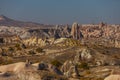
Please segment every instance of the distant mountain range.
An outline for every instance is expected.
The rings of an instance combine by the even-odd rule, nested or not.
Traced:
[[[29,22],[19,21],[12,19],[9,18],[3,15],[0,15],[0,26],[8,26],[21,27],[48,27],[52,25],[46,25],[38,23],[33,22]]]

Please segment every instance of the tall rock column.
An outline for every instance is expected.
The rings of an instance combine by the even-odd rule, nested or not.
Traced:
[[[80,28],[77,23],[73,23],[71,31],[71,35],[73,39],[81,39],[83,36],[80,30]]]

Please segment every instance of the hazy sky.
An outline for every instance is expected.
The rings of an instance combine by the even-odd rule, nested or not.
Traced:
[[[120,0],[0,0],[0,15],[2,14],[13,19],[25,21],[29,21],[42,23],[49,24],[72,24],[73,22],[77,22],[82,24],[83,23],[98,23],[102,21],[104,22],[111,23],[120,24]]]

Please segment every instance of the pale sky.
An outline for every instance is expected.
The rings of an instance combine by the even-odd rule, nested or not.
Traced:
[[[112,24],[120,24],[120,0],[0,0],[0,15],[2,15],[2,14],[8,17],[16,20],[25,21],[29,21],[41,23],[48,24],[72,24],[73,22],[77,22],[82,24],[87,23],[98,23],[102,21],[105,22]]]

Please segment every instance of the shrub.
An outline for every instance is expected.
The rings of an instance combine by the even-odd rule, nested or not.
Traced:
[[[13,59],[10,57],[6,57],[8,56],[4,57],[0,57],[0,64],[4,65],[8,64],[13,63]]]
[[[72,39],[68,38],[70,39],[66,39],[65,41],[65,45],[68,46],[75,46],[80,47],[81,45],[82,47],[81,42],[80,40]]]
[[[86,70],[85,73],[85,75],[88,75],[92,73],[88,70]]]
[[[10,51],[14,51],[14,48],[13,47],[9,47],[8,51],[9,50]]]
[[[87,69],[89,69],[88,63],[84,62],[81,62],[81,64],[77,66],[80,68]]]
[[[1,56],[0,59],[0,64],[4,63],[4,60]]]
[[[42,48],[38,47],[36,50],[36,52],[40,53],[44,52]]]
[[[20,44],[17,43],[15,46],[17,49],[17,50],[21,50]]]
[[[23,44],[20,46],[24,49],[26,49],[27,48],[25,44]]]
[[[54,60],[50,63],[53,65],[57,67],[59,67],[63,64],[57,60]]]
[[[37,54],[33,51],[29,51],[29,54],[32,55]]]
[[[18,44],[15,44],[15,47],[20,47],[20,44],[16,43]]]
[[[4,65],[9,64],[13,63],[13,59],[11,57],[7,57],[7,55],[4,59],[4,63],[2,64],[6,64]]]

